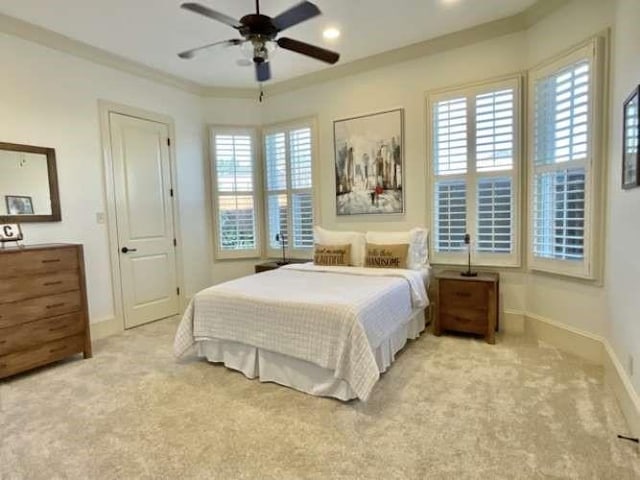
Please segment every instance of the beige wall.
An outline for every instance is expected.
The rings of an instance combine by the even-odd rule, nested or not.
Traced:
[[[611,120],[608,211],[606,280],[607,290],[607,336],[621,364],[629,372],[629,355],[633,355],[635,362],[635,374],[630,378],[636,391],[640,394],[640,255],[638,255],[638,240],[640,236],[640,188],[625,191],[621,189],[622,115],[622,104],[627,95],[640,84],[640,0],[618,0],[615,22],[613,33]]]
[[[613,5],[602,1],[578,0],[525,31],[407,62],[396,64],[326,83],[275,96],[266,100],[262,115],[265,124],[303,116],[316,115],[319,127],[319,209],[318,222],[329,228],[366,230],[377,229],[402,229],[426,224],[432,203],[426,180],[427,141],[425,96],[426,92],[456,85],[485,80],[512,73],[522,72],[605,29],[612,23]],[[405,110],[406,214],[402,216],[374,217],[337,217],[335,213],[332,120],[402,106]],[[601,336],[605,331],[605,291],[602,287],[535,273],[527,273],[522,270],[502,270],[503,309],[514,312],[527,312]],[[566,18],[572,18],[569,27],[565,26]]]
[[[112,69],[11,36],[0,34],[0,63],[3,67],[0,77],[0,141],[51,147],[56,149],[62,216],[62,222],[52,223],[24,224],[26,243],[75,242],[84,244],[91,322],[111,319],[114,314],[110,270],[107,226],[96,222],[96,213],[106,211],[98,105],[100,99],[168,115],[174,119],[176,128],[178,190],[182,227],[185,287],[188,296],[211,284],[211,237],[206,186],[202,179],[207,175],[205,120],[205,109],[209,121],[234,123],[246,111],[253,115],[254,102],[249,100],[208,100],[206,109],[202,98],[185,92]]]

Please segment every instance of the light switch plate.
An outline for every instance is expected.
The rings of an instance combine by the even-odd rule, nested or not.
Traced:
[[[105,224],[106,220],[106,217],[104,212],[97,212],[96,215],[96,220],[98,224]]]

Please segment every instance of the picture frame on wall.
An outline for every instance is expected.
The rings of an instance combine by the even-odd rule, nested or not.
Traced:
[[[390,110],[348,118],[334,121],[334,135],[336,211],[337,216],[380,214],[404,214],[404,108]]]
[[[639,149],[640,131],[640,84],[626,99],[623,106],[623,152],[622,175],[622,189],[628,189],[640,186],[640,153]]]
[[[7,195],[5,198],[7,213],[9,215],[33,215],[34,213],[32,198],[31,196],[11,195]]]

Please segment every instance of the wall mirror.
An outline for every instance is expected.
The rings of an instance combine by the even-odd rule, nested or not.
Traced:
[[[54,148],[49,148],[0,142],[0,223],[52,222],[61,220],[55,153]]]

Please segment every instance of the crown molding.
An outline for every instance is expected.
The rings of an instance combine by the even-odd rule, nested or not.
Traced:
[[[16,18],[0,14],[0,31],[51,48],[91,61],[98,64],[113,68],[144,78],[168,85],[198,95],[202,95],[203,87],[198,84],[127,59],[98,48]]]
[[[524,11],[514,15],[420,42],[384,52],[337,66],[276,83],[264,89],[266,95],[276,95],[370,70],[435,54],[489,40],[513,33],[524,31],[569,3],[571,0],[539,0]]]
[[[424,41],[377,54],[333,67],[272,84],[264,89],[266,95],[276,95],[394,64],[404,62],[458,48],[525,30],[566,5],[571,0],[539,0],[529,8],[518,14]],[[198,96],[218,98],[256,98],[258,88],[239,88],[206,86],[196,82],[179,77],[87,44],[16,18],[0,14],[0,31],[80,58],[152,81],[176,88]]]
[[[526,28],[529,28],[555,12],[571,2],[571,0],[539,0],[524,11],[518,14],[522,16],[525,23]]]

